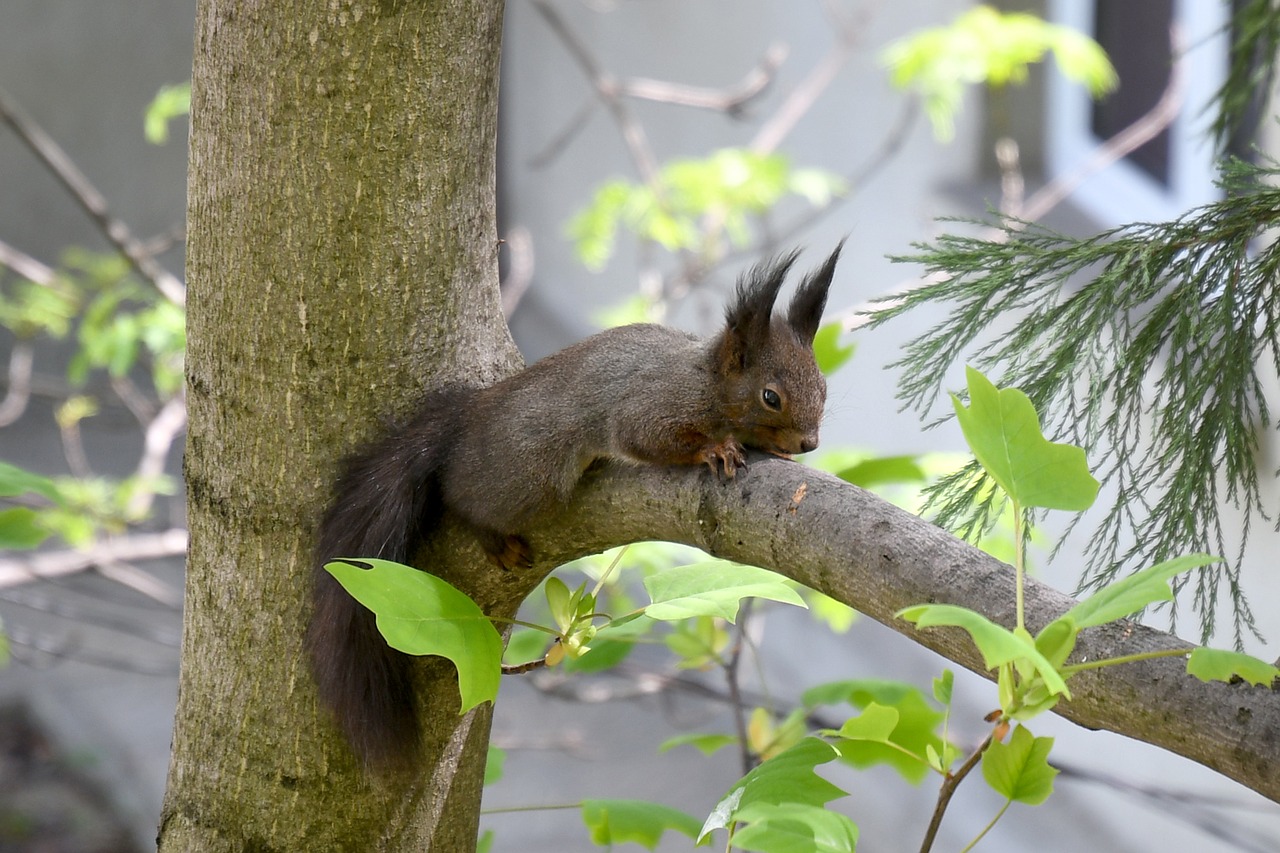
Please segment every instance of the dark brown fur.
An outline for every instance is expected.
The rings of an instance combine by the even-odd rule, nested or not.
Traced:
[[[313,616],[306,641],[321,695],[357,754],[374,770],[412,763],[419,745],[419,726],[411,683],[411,658],[388,647],[377,632],[372,614],[352,599],[322,567],[335,558],[379,557],[405,563],[447,510],[469,526],[494,560],[507,569],[529,566],[530,554],[522,534],[542,515],[565,504],[588,466],[604,458],[658,465],[706,465],[728,479],[746,467],[746,447],[785,456],[816,448],[827,389],[811,352],[839,252],[839,246],[823,266],[802,280],[783,318],[774,316],[773,306],[796,252],[757,266],[741,279],[721,333],[708,341],[659,325],[641,324],[607,330],[559,352],[494,385],[479,389],[451,387],[428,395],[411,422],[346,459],[318,535]]]

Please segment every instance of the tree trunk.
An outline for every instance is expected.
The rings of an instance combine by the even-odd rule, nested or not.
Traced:
[[[201,0],[198,11],[193,86],[187,261],[189,316],[187,370],[190,410],[186,467],[191,535],[179,704],[159,840],[160,850],[468,850],[474,846],[489,710],[459,718],[451,673],[425,666],[428,764],[419,778],[373,780],[361,773],[319,705],[301,648],[309,593],[312,533],[340,454],[379,427],[381,419],[406,411],[423,388],[451,378],[484,383],[512,370],[518,361],[499,310],[493,180],[502,3],[498,0],[350,0],[253,3]]]

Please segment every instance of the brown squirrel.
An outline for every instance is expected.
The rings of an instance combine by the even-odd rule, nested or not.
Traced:
[[[376,630],[374,617],[322,569],[334,558],[376,557],[404,563],[447,511],[472,530],[489,556],[507,570],[531,565],[530,549],[522,534],[538,516],[566,503],[589,465],[603,459],[654,465],[705,465],[730,480],[746,466],[745,447],[785,456],[815,449],[827,391],[812,350],[840,249],[839,245],[822,266],[801,281],[783,319],[772,314],[776,298],[797,252],[760,264],[740,279],[722,331],[708,340],[653,323],[609,329],[546,358],[487,388],[449,387],[429,394],[409,423],[346,458],[319,530],[314,587],[314,612],[306,640],[322,702],[329,707],[357,755],[373,770],[410,763],[419,745],[419,726],[411,682],[411,657],[390,648]]]

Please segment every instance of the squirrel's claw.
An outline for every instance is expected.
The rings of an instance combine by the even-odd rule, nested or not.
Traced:
[[[702,448],[698,455],[698,460],[708,465],[712,472],[722,479],[734,479],[738,469],[747,470],[744,448],[730,435],[717,444],[710,445]]]

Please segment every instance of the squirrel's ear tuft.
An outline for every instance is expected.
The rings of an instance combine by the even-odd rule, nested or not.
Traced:
[[[726,326],[719,341],[719,357],[723,370],[741,370],[747,368],[751,353],[763,351],[767,343],[774,304],[787,273],[800,253],[797,249],[760,263],[738,279],[735,297],[726,310]]]
[[[726,322],[729,330],[742,334],[748,334],[754,330],[766,335],[771,321],[774,303],[787,274],[799,254],[798,249],[757,264],[747,273],[739,278],[735,298],[726,309]]]
[[[789,305],[787,317],[788,324],[803,341],[812,342],[819,327],[836,265],[845,240],[841,240],[833,252],[820,268],[807,275],[797,289]]]

